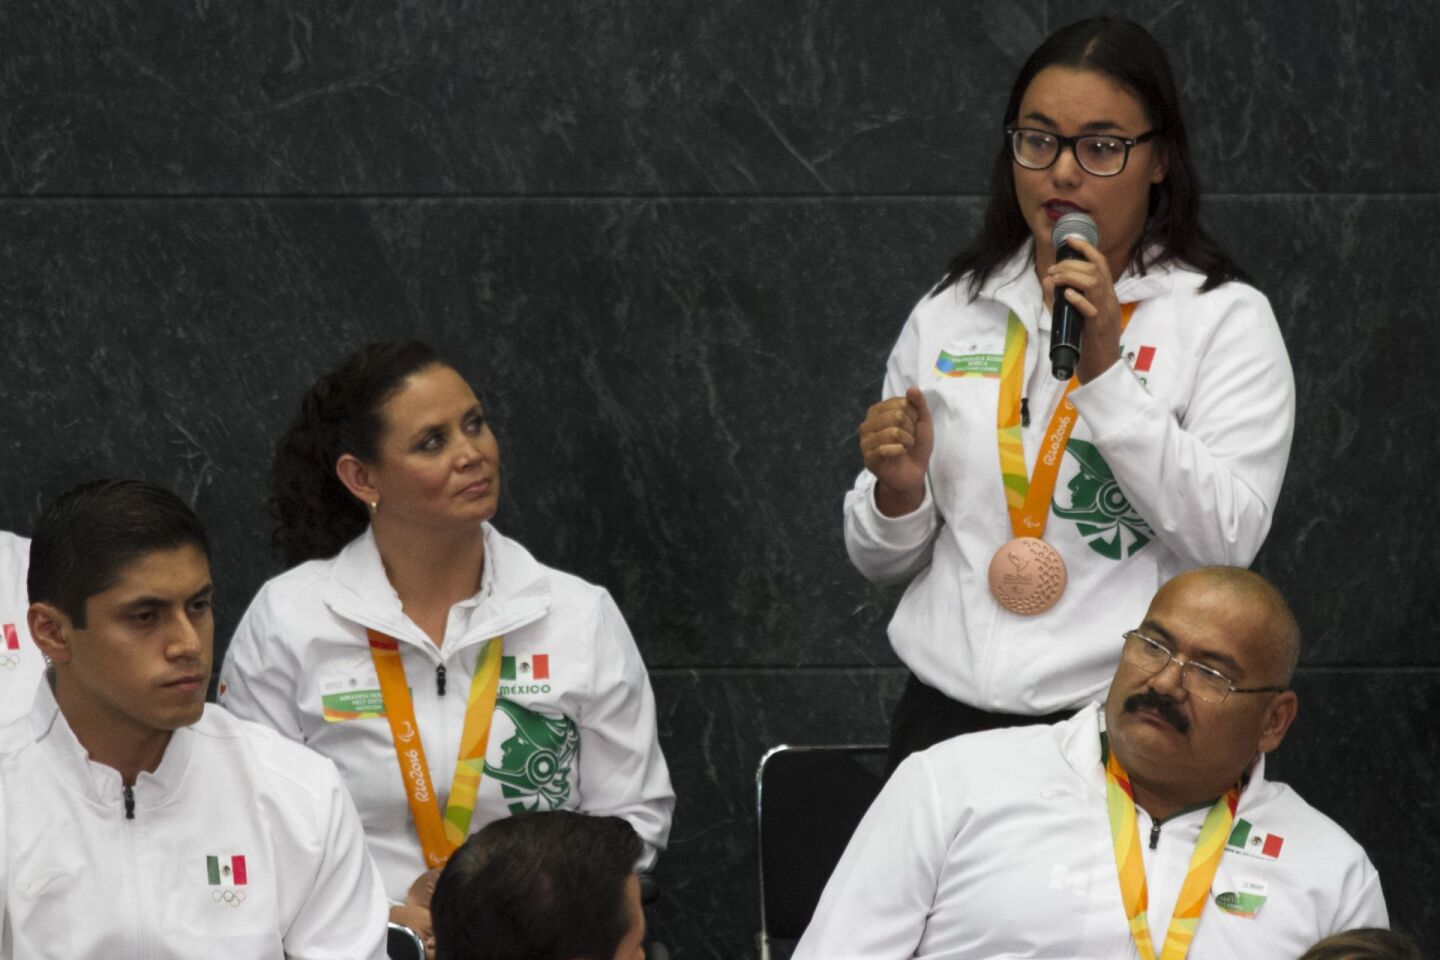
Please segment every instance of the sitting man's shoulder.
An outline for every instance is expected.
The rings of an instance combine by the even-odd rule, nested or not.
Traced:
[[[212,755],[210,762],[218,760],[245,768],[253,776],[256,789],[283,787],[299,789],[317,795],[329,795],[339,782],[339,774],[332,761],[304,745],[289,739],[267,726],[239,718],[215,704],[207,704],[202,719],[190,728],[202,744],[201,749]]]

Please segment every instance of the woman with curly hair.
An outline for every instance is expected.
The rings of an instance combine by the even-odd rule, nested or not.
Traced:
[[[645,842],[644,868],[666,842],[674,797],[656,737],[655,704],[644,665],[619,610],[605,590],[545,566],[491,525],[500,496],[499,447],[477,396],[457,371],[419,341],[392,341],[365,345],[312,386],[278,447],[271,480],[276,547],[290,569],[263,585],[234,634],[221,675],[219,702],[241,717],[261,722],[333,759],[347,781],[393,904],[392,918],[429,935],[429,911],[405,900],[417,877],[442,865],[468,835],[492,820],[523,811],[566,809],[625,818]]]

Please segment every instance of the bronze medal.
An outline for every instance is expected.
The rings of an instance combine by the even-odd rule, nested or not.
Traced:
[[[1002,545],[993,556],[988,573],[989,588],[996,601],[1008,610],[1019,615],[1035,615],[1048,610],[1059,600],[1066,586],[1066,570],[1061,554],[1043,540],[1032,537],[1018,537]]]

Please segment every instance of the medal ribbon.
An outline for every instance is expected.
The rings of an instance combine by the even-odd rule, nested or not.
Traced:
[[[1157,960],[1147,919],[1148,893],[1132,785],[1113,751],[1109,749],[1106,763],[1107,807],[1124,910],[1141,960]],[[1158,960],[1184,960],[1193,939],[1228,837],[1239,798],[1240,788],[1237,783],[1212,806],[1201,828]]]
[[[503,638],[496,637],[487,642],[478,659],[468,694],[465,720],[448,803],[442,817],[418,728],[397,640],[377,631],[367,630],[372,658],[375,665],[399,767],[426,864],[430,867],[442,867],[466,838],[477,798],[500,679]]]
[[[1021,396],[1027,333],[1013,310],[1009,315],[1001,367],[1001,380],[997,410],[997,439],[1002,478],[1014,537],[1043,538],[1062,455],[1079,414],[1068,396],[1078,384],[1078,378],[1072,376],[1050,421],[1032,477],[1027,478],[1022,438]],[[1121,305],[1121,331],[1127,327],[1136,306],[1134,302]]]

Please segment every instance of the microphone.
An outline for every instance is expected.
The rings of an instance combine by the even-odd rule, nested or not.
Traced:
[[[1080,358],[1080,347],[1083,331],[1084,315],[1063,296],[1067,287],[1057,286],[1054,293],[1050,353],[1053,374],[1056,379],[1069,381]],[[1077,235],[1098,248],[1099,242],[1098,227],[1090,216],[1082,212],[1072,211],[1064,215],[1055,223],[1052,234],[1056,262],[1071,259],[1083,259],[1083,254],[1064,242],[1068,236]]]

